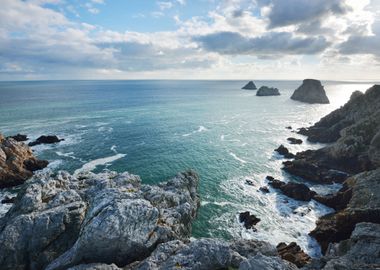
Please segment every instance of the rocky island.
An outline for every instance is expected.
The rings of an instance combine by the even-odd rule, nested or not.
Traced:
[[[261,86],[258,91],[257,90],[256,96],[276,96],[280,95],[280,93],[278,89],[276,88],[264,86]]]
[[[296,89],[291,97],[291,99],[303,102],[312,104],[316,103],[323,104],[328,104],[329,100],[327,96],[324,88],[319,80],[311,79],[304,79],[303,82],[301,86]]]
[[[247,90],[256,90],[257,88],[253,81],[249,81],[246,85],[242,87],[242,89]]]

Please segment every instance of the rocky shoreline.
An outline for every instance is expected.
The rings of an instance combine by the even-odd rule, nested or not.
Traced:
[[[0,188],[22,184],[17,197],[11,201],[12,207],[0,220],[0,269],[75,269],[79,270],[90,269],[259,269],[378,269],[380,265],[380,86],[374,85],[365,94],[355,92],[346,105],[324,117],[312,127],[300,129],[299,133],[306,136],[309,141],[331,143],[322,149],[292,154],[283,145],[275,150],[287,159],[284,163],[284,171],[318,184],[342,183],[343,187],[337,193],[324,196],[319,195],[304,184],[281,181],[268,176],[268,184],[290,198],[303,201],[315,200],[336,210],[334,213],[321,217],[310,235],[318,241],[325,256],[313,260],[296,243],[280,243],[275,247],[263,241],[237,239],[230,241],[206,238],[190,240],[192,223],[200,205],[198,190],[199,176],[193,171],[180,173],[168,181],[155,186],[142,184],[138,176],[127,173],[106,172],[97,174],[91,173],[82,173],[74,176],[64,172],[53,174],[46,172],[37,172],[31,179],[32,173],[47,166],[47,161],[41,161],[34,157],[31,148],[23,143],[27,137],[21,134],[5,138],[0,134]],[[255,224],[261,220],[247,211],[239,215],[240,222],[248,229],[255,230]],[[56,143],[62,140],[55,136],[41,136],[37,143]],[[290,138],[290,143],[303,143],[300,139]],[[260,187],[261,192],[268,193],[268,187]]]

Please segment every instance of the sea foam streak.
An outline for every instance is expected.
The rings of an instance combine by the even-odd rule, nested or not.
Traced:
[[[96,159],[84,164],[80,169],[75,170],[74,175],[76,175],[81,172],[88,172],[94,170],[97,166],[102,165],[104,165],[112,162],[122,158],[126,156],[126,154],[116,154],[116,155],[108,157]]]
[[[236,156],[237,155],[231,152],[229,154],[236,160],[244,164],[248,162]]]
[[[181,136],[185,137],[189,136],[195,133],[200,133],[208,130],[207,128],[203,126],[199,126],[198,130],[194,131],[190,133],[184,134]]]

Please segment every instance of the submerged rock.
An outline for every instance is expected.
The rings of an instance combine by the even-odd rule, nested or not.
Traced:
[[[300,87],[296,89],[291,97],[291,99],[307,103],[309,103],[314,104],[312,103],[328,104],[329,100],[327,96],[324,88],[319,80],[309,79],[305,79]]]
[[[276,96],[280,95],[280,93],[278,89],[276,88],[264,86],[260,87],[256,94],[256,96]]]
[[[287,244],[283,242],[279,244],[278,244],[276,248],[281,258],[290,262],[294,264],[298,267],[302,267],[309,263],[311,261],[311,257],[304,252],[295,242],[291,242],[291,243],[287,245]]]
[[[290,153],[290,152],[284,145],[280,145],[277,149],[273,150],[275,151],[281,155],[288,159],[294,158],[294,154]]]
[[[242,86],[242,89],[249,90],[256,90],[257,88],[253,81],[249,81],[243,88]]]
[[[29,146],[33,146],[41,144],[52,144],[57,143],[64,140],[65,139],[60,139],[55,135],[48,135],[46,136],[44,135],[39,137],[34,141],[29,143]]]
[[[198,176],[192,172],[179,174],[171,180],[155,186],[142,185],[139,177],[125,173],[121,174],[111,173],[81,175],[77,178],[62,172],[55,176],[45,175],[36,176],[26,183],[19,194],[14,205],[10,210],[0,221],[0,241],[2,248],[0,255],[0,264],[3,269],[66,269],[82,263],[99,263],[125,265],[134,261],[143,259],[148,256],[158,243],[179,239],[187,240],[190,235],[191,229],[191,223],[195,216],[199,203],[197,192]]]
[[[21,142],[18,142],[12,138],[4,138],[0,133],[0,188],[10,187],[22,184],[25,181],[32,176],[34,171],[44,168],[48,165],[48,161],[38,159],[33,155],[32,150],[28,146]]]
[[[245,228],[248,229],[252,229],[254,225],[255,225],[261,220],[254,215],[253,214],[251,215],[249,211],[245,211],[247,212],[240,213],[239,216],[239,221],[244,224]]]

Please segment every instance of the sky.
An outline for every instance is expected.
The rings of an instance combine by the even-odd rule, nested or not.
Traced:
[[[240,79],[273,80],[314,78],[325,80],[380,80],[380,0],[169,0],[0,0],[0,80],[111,79]]]

